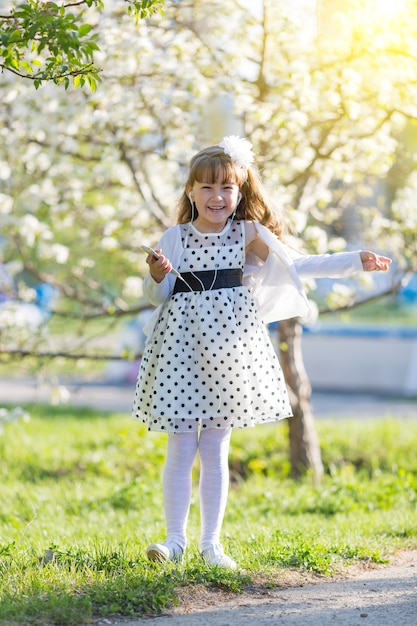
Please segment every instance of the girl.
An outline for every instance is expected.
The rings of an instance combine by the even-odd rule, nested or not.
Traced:
[[[289,417],[292,413],[281,369],[264,323],[297,316],[308,317],[309,305],[298,276],[341,277],[361,269],[368,271],[387,269],[391,259],[366,251],[319,255],[296,256],[282,242],[282,226],[270,208],[259,177],[254,168],[252,146],[247,140],[230,135],[217,145],[202,150],[192,158],[187,182],[179,204],[178,224],[165,231],[157,247],[158,257],[148,254],[149,271],[144,280],[144,293],[152,304],[158,306],[146,330],[148,337],[138,377],[133,415],[147,425],[148,430],[168,433],[167,455],[163,476],[163,488],[167,535],[165,542],[151,544],[146,551],[151,561],[180,560],[186,546],[186,529],[191,496],[193,463],[198,449],[201,463],[200,483],[201,534],[200,549],[207,564],[228,568],[236,568],[234,560],[224,553],[219,538],[225,511],[229,484],[228,453],[232,428],[248,427]]]

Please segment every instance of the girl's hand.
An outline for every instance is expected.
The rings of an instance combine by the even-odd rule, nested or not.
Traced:
[[[392,261],[390,258],[379,255],[374,253],[370,251],[361,251],[360,254],[361,259],[364,272],[365,271],[387,271]]]
[[[148,264],[150,273],[155,282],[160,283],[164,278],[166,274],[172,270],[172,266],[171,262],[167,258],[162,255],[162,249],[155,250],[159,254],[159,258],[155,258],[152,254],[147,255],[146,261]]]

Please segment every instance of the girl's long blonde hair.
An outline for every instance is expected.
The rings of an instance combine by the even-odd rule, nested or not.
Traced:
[[[256,170],[251,166],[247,169],[239,166],[225,153],[222,147],[216,145],[208,147],[200,151],[191,159],[188,178],[182,195],[178,203],[178,211],[177,224],[186,223],[197,217],[198,212],[195,206],[193,215],[192,205],[186,192],[191,189],[196,181],[200,183],[205,182],[213,184],[218,180],[220,174],[223,178],[223,182],[235,182],[239,187],[242,197],[236,211],[235,220],[251,220],[261,223],[282,240],[286,230],[283,220],[279,218],[268,198],[260,177]]]

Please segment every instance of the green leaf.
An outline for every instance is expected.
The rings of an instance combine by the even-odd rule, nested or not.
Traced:
[[[20,64],[20,68],[24,70],[29,74],[33,74],[33,69],[31,65],[27,62],[25,61],[21,61]]]
[[[94,93],[96,92],[97,88],[97,81],[92,76],[88,76],[87,79],[89,84],[90,90]]]
[[[78,32],[79,36],[82,37],[86,36],[91,30],[92,26],[88,24],[84,24],[79,27]]]
[[[16,30],[12,32],[9,38],[9,42],[12,43],[22,39],[23,37],[23,31],[21,30]]]

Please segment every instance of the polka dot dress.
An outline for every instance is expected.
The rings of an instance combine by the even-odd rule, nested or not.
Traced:
[[[203,428],[249,427],[259,423],[275,421],[292,415],[282,370],[264,324],[259,321],[248,289],[242,286],[195,292],[180,292],[175,294],[164,304],[159,319],[145,348],[138,377],[133,410],[133,415],[147,425],[148,430],[168,432],[187,432]],[[201,233],[192,225],[182,225],[183,254],[178,268],[180,272],[194,272],[221,269],[244,269],[244,222],[234,222],[220,233]]]

